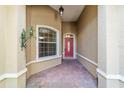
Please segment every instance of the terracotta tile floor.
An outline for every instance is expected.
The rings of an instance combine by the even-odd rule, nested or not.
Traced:
[[[27,81],[27,87],[30,88],[95,88],[97,87],[96,83],[96,79],[76,60],[63,60],[62,64],[61,64],[57,66],[40,72],[31,76]]]

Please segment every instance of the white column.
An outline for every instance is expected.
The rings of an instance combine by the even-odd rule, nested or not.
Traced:
[[[3,14],[1,16],[3,19],[0,18],[1,20],[0,24],[4,25],[1,27],[0,27],[3,39],[2,43],[1,43],[3,47],[2,46],[4,52],[2,52],[3,57],[3,60],[1,64],[5,66],[4,67],[2,70],[1,68],[2,76],[0,72],[0,76],[3,79],[0,82],[1,87],[25,87],[26,82],[25,69],[26,68],[25,63],[25,50],[21,51],[20,42],[20,35],[23,29],[24,27],[25,29],[26,19],[26,10],[25,6],[17,6],[12,5],[8,6],[4,6],[0,7],[1,13],[3,10]],[[1,51],[0,54],[1,56]],[[1,38],[0,40],[1,42]],[[1,57],[0,59],[1,61]],[[2,81],[2,84],[1,82]]]
[[[119,46],[120,36],[119,36],[121,29],[120,29],[123,23],[124,25],[123,17],[124,13],[122,11],[124,10],[124,6],[99,6],[98,15],[98,74],[98,87],[120,87],[120,78],[119,80],[120,72],[120,66],[121,68],[120,59],[120,50]],[[124,60],[124,57],[123,58]]]

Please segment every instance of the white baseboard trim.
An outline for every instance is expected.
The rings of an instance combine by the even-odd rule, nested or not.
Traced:
[[[36,60],[33,60],[29,62],[25,65],[28,66],[32,64],[37,62],[36,61]]]
[[[17,78],[23,74],[27,71],[27,68],[24,68],[24,69],[20,71],[17,73],[7,73],[0,76],[0,81],[7,78]]]
[[[98,66],[97,63],[89,59],[78,53],[77,54],[78,56],[86,60],[92,64],[96,66]]]
[[[114,75],[110,74],[108,75],[104,72],[101,70],[97,68],[97,73],[104,77],[104,78],[114,80],[119,80],[123,82],[124,82],[124,76],[120,75]]]
[[[63,56],[61,55],[59,56],[51,57],[47,57],[43,59],[44,58],[40,59],[31,61],[26,64],[26,66],[28,66],[34,63],[36,63],[46,61],[55,59],[60,58]]]

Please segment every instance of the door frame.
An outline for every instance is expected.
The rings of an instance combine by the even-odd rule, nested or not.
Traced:
[[[76,51],[78,51],[76,50],[76,37],[74,33],[65,33],[63,37],[63,59],[68,59],[67,57],[65,57],[65,39],[67,34],[73,35],[73,57],[71,59],[76,59]],[[70,58],[69,59],[70,59]]]

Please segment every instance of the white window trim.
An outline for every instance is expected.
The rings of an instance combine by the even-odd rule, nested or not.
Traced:
[[[59,33],[60,31],[52,27],[45,25],[36,25],[36,60],[41,61],[45,61],[48,60],[58,58],[60,57],[59,52],[59,44],[60,46],[59,39]],[[41,57],[37,56],[39,55],[39,48],[38,35],[39,37],[38,28],[41,27],[42,27],[50,29],[56,32],[57,37],[56,38],[56,55],[51,56]],[[36,62],[37,62],[38,61],[36,61]]]
[[[67,59],[69,58],[65,57],[65,39],[67,34],[73,35],[73,48],[74,46],[73,51],[73,58],[71,59],[76,59],[77,58],[76,55],[76,50],[77,52],[76,48],[77,50],[76,45],[76,37],[74,33],[65,33],[63,39],[63,59]]]

